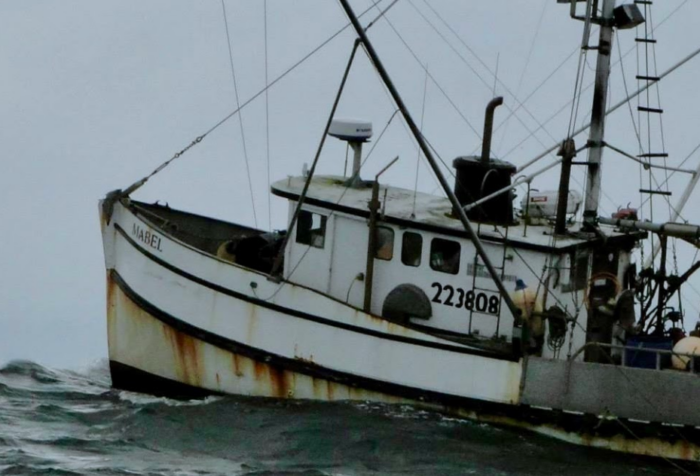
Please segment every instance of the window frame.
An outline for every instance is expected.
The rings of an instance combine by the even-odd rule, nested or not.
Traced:
[[[403,265],[411,267],[418,267],[422,264],[423,244],[423,236],[419,233],[414,232],[410,231],[405,231],[402,236],[402,240],[401,259]],[[417,258],[417,262],[418,263],[414,264],[407,262],[407,258],[405,252],[407,248],[406,242],[406,238],[411,236],[416,237],[420,240],[419,241]]]
[[[297,220],[295,236],[296,243],[305,245],[319,249],[324,249],[325,245],[327,229],[328,216],[313,211],[301,209]],[[320,225],[318,228],[314,228],[314,217],[318,216],[320,220]],[[306,216],[310,216],[310,220],[307,228],[306,221]]]
[[[376,231],[376,243],[374,255],[375,259],[378,259],[384,261],[391,261],[394,255],[395,239],[395,232],[393,228],[386,226],[377,226]],[[389,258],[380,256],[379,252],[381,247],[380,238],[380,230],[389,231],[391,234],[391,238],[390,255],[387,257]]]
[[[449,240],[442,238],[436,237],[431,240],[430,249],[430,259],[429,261],[431,269],[435,271],[447,274],[458,275],[461,265],[461,244],[459,241]],[[435,245],[437,241],[452,245],[453,244],[457,246],[457,250],[456,255],[457,259],[455,263],[454,270],[447,270],[446,265],[448,261],[453,261],[454,255],[451,258],[447,259],[443,256],[443,264],[441,268],[436,267],[433,258]]]

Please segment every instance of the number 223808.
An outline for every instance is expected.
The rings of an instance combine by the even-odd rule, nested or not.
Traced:
[[[436,290],[435,294],[432,299],[432,302],[456,308],[464,308],[470,311],[476,311],[481,313],[494,314],[499,315],[500,301],[497,295],[489,295],[483,292],[476,292],[473,290],[466,291],[460,288],[455,288],[450,285],[443,285],[437,282],[435,282],[430,286]]]

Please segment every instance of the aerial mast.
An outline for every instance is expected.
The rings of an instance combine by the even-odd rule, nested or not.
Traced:
[[[595,224],[598,213],[598,208],[601,191],[601,170],[603,154],[605,123],[605,114],[607,102],[613,35],[614,31],[613,22],[614,18],[613,13],[617,0],[604,0],[600,20],[600,34],[599,38],[596,73],[589,143],[588,166],[584,210],[584,221],[587,225]]]
[[[584,207],[584,224],[589,227],[595,227],[597,222],[599,203],[601,192],[601,174],[604,143],[605,122],[611,61],[611,56],[614,28],[626,29],[633,28],[644,22],[644,18],[635,4],[622,5],[616,9],[616,0],[603,0],[602,8],[599,14],[597,12],[598,0],[589,0],[588,11],[592,13],[592,18],[584,19],[600,26],[599,42],[597,47],[583,46],[589,49],[598,49],[596,73],[589,139],[588,167]],[[572,0],[572,8],[575,1]]]

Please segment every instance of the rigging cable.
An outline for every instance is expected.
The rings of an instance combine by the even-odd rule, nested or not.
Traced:
[[[308,253],[312,248],[310,245],[304,252],[285,279],[282,281],[280,286],[267,298],[259,298],[265,301],[269,301],[274,298],[291,279],[293,275],[304,260]],[[371,156],[376,147],[381,140],[389,126],[399,111],[399,109],[395,109],[381,132],[365,158],[361,163],[361,168],[364,166]],[[346,186],[335,204],[338,205],[341,203],[347,192],[351,187],[347,184]],[[330,211],[328,218],[332,217],[335,213],[335,209]],[[287,230],[288,235],[292,234],[292,230],[291,228]]]
[[[544,143],[535,135],[536,131],[542,130],[553,140],[555,140],[549,132],[522,103],[518,101],[510,90],[502,81],[498,81],[508,94],[514,97],[518,108],[522,107],[527,114],[535,121],[539,127],[533,132],[523,121],[519,116],[515,114],[513,109],[506,105],[506,107],[510,112],[530,135],[528,137],[534,137],[540,145],[544,147]],[[485,86],[490,87],[483,77],[474,69],[464,57],[447,39],[437,28],[415,5],[412,0],[408,0],[409,3],[419,15],[438,35],[443,41],[481,81]],[[489,68],[459,35],[427,1],[423,0],[430,9],[457,38],[464,46],[487,70],[490,74],[494,74]],[[417,62],[423,67],[420,60],[387,17],[386,20],[402,42],[412,55]],[[556,147],[549,150],[544,155],[551,155],[556,159],[552,154]],[[611,198],[603,191],[604,197],[614,204]],[[456,108],[450,98],[446,96],[450,103]],[[573,180],[581,185],[574,176]],[[444,96],[446,94],[438,84]],[[461,116],[461,111],[457,111]],[[435,82],[434,78],[430,77]]]
[[[244,128],[243,114],[241,112],[238,116],[246,170],[251,200],[252,210],[256,229],[258,227],[258,223],[252,182],[249,164]],[[233,83],[236,102],[236,107],[240,109],[240,103],[235,72],[232,49],[227,16],[226,12],[225,1],[221,0],[223,18],[225,27],[232,79]]]
[[[411,217],[415,218],[417,194],[419,172],[422,152],[418,147],[418,151],[416,163],[416,169],[414,186],[414,190],[413,203]],[[425,114],[425,109],[427,96],[428,84],[428,77],[426,73],[424,84],[423,99],[421,114],[420,129],[421,135],[423,135],[423,131]],[[426,66],[426,72],[428,69],[427,64]]]
[[[640,156],[644,153],[644,147],[642,143],[642,138],[632,108],[632,103],[628,102],[627,104],[635,135]],[[617,47],[619,58],[618,63],[620,66],[621,74],[626,96],[630,96],[625,75],[625,71],[622,52],[618,35],[616,30],[615,34],[617,41]],[[650,165],[648,159],[645,163],[643,157],[638,159],[639,163],[639,183],[642,183],[642,177],[643,169]],[[667,184],[670,177],[667,172],[665,181],[660,184],[659,183],[654,176],[654,183],[656,184],[657,190],[661,190],[661,187]],[[667,202],[669,207],[675,210],[668,196],[664,196],[665,201]],[[642,197],[640,192],[639,203],[647,203],[642,201]],[[615,149],[609,145],[611,144],[605,144],[610,148]],[[665,162],[663,167],[669,167]],[[643,205],[640,205],[640,210]]]
[[[417,8],[412,0],[407,0],[420,17],[430,26],[441,39],[458,57],[467,67],[481,82],[487,89],[491,90],[491,85],[476,70],[445,36],[425,15],[422,11]],[[492,76],[495,76],[494,72],[488,66],[467,44],[445,21],[443,17],[425,0],[423,0],[430,10],[439,18],[464,46]],[[536,117],[525,107],[517,99],[507,85],[496,78],[498,84],[500,84],[508,94],[514,98],[516,106],[521,106],[525,113],[538,125],[540,124]],[[525,130],[532,132],[531,128],[522,120],[519,115],[513,113],[513,108],[507,104],[503,105],[516,119]],[[542,130],[554,140],[549,131],[543,127]],[[398,35],[398,32],[388,20],[387,21]],[[402,40],[407,47],[406,42]]]
[[[662,79],[670,74],[700,54],[700,47],[686,56],[660,75],[659,79]],[[517,172],[520,172],[545,157],[549,155],[552,151],[556,150],[561,146],[559,141],[548,149],[518,168]],[[644,92],[649,87],[647,86],[626,97],[624,100],[610,107],[606,112],[606,116],[610,114]],[[687,0],[668,15],[657,25],[656,30],[682,8],[681,7],[687,3]],[[544,124],[547,124],[556,118],[571,103],[567,103],[558,111],[547,119]],[[574,133],[574,137],[587,129],[588,125],[578,129]],[[634,46],[623,56],[625,57],[635,50]],[[584,89],[587,90],[594,86],[593,82]]]
[[[659,115],[659,121],[660,135],[662,151],[666,153],[665,129],[664,131],[663,115]],[[656,49],[654,46],[652,54],[654,70],[654,74],[658,74],[658,69]],[[665,184],[668,184],[668,179],[669,175],[668,170],[668,158],[663,156],[664,164]],[[656,87],[657,103],[659,108],[661,108],[661,97],[659,84],[657,81],[655,85]],[[671,216],[673,207],[668,196],[665,196],[668,208],[669,217]],[[650,7],[649,12],[649,20],[651,27],[652,35],[654,30],[652,10]],[[668,185],[666,185],[665,191],[669,191]],[[675,249],[675,243],[674,245],[674,251]]]
[[[534,48],[540,32],[547,7],[550,3],[549,0],[544,0],[543,4],[535,32],[532,39],[523,69],[521,72],[514,98],[516,103],[521,104],[518,99],[520,94],[524,79],[531,61]],[[506,118],[504,122],[504,130],[501,137],[498,149],[502,147],[504,139],[507,136],[510,120],[516,111],[520,109],[520,105],[519,105]],[[493,97],[497,96],[495,93],[497,80],[498,66],[494,78],[494,90]]]
[[[264,32],[264,47],[265,69],[264,75],[265,77],[265,113],[266,149],[266,166],[268,187],[271,187],[270,154],[270,135],[269,112],[269,88],[267,87],[269,83],[269,67],[268,44],[268,23],[267,0],[263,0]],[[267,193],[268,217],[268,228],[271,232],[272,230],[271,194]]]
[[[462,112],[435,77],[428,71],[426,69],[423,63],[401,34],[398,31],[386,15],[384,19],[389,25],[402,43],[413,57],[415,61],[419,64],[421,68],[434,84],[456,112],[479,139],[481,139],[481,135]]]
[[[333,34],[291,66],[262,89],[249,98],[238,107],[220,120],[203,133],[195,138],[186,146],[160,165],[149,174],[135,182],[120,193],[120,197],[128,196],[141,187],[151,178],[167,167],[175,160],[181,157],[192,148],[202,142],[208,135],[212,133],[272,87],[330,43],[352,25],[349,21]],[[360,19],[369,12],[374,6],[370,6],[358,15]],[[378,0],[378,3],[383,0]]]

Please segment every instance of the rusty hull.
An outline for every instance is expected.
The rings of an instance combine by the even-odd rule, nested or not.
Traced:
[[[206,343],[166,325],[139,307],[121,290],[108,273],[107,278],[107,306],[110,360],[133,367],[149,374],[215,393],[291,399],[305,399],[327,401],[369,401],[391,403],[406,403],[490,424],[521,428],[575,444],[635,454],[695,461],[700,460],[700,446],[685,440],[667,441],[657,438],[634,439],[621,432],[611,437],[601,437],[571,432],[553,424],[535,423],[508,416],[487,414],[467,409],[426,403],[350,386],[286,370]],[[313,365],[313,356],[299,360]]]
[[[110,360],[124,364],[148,373],[193,387],[209,390],[213,393],[221,393],[291,399],[307,399],[329,401],[353,400],[408,404],[409,400],[294,372],[217,347],[188,335],[163,323],[139,307],[121,290],[108,273],[107,280],[107,307]],[[297,358],[301,361],[313,364],[312,359]]]

